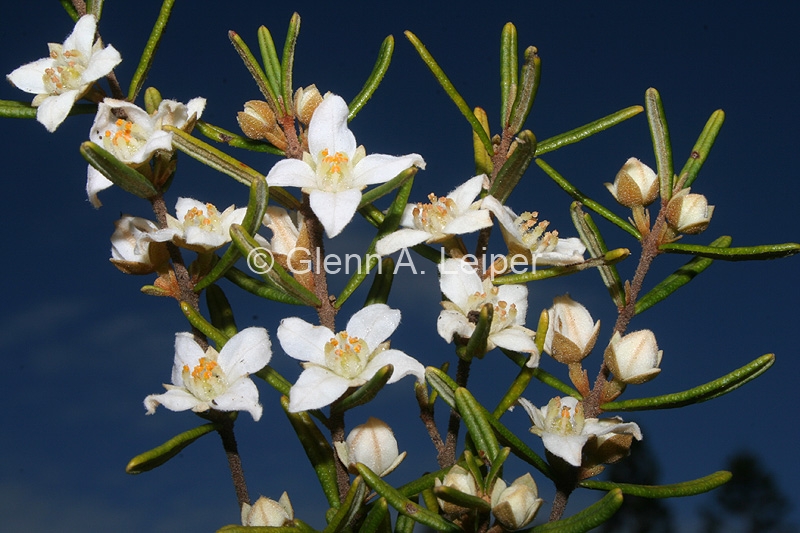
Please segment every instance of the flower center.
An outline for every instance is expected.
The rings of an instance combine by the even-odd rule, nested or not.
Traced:
[[[184,217],[184,228],[194,226],[210,232],[219,232],[221,228],[221,220],[220,215],[216,207],[210,203],[205,204],[206,211],[196,207],[191,208]]]
[[[190,369],[189,365],[184,365],[182,371],[182,376],[186,389],[197,398],[203,401],[209,401],[226,391],[228,387],[227,378],[225,374],[216,361],[216,355],[208,353],[205,356],[200,358],[196,366]]]
[[[327,149],[323,149],[320,154],[321,158],[317,169],[320,180],[321,189],[330,192],[337,192],[347,187],[347,183],[350,171],[350,162],[349,158],[345,153],[337,152],[331,155]]]
[[[414,226],[418,229],[425,231],[434,235],[443,235],[443,229],[457,214],[457,207],[454,200],[445,196],[439,197],[432,193],[428,196],[430,203],[425,204],[421,203],[417,203],[412,212],[414,219]]]
[[[521,241],[525,247],[534,252],[549,252],[554,250],[558,242],[558,231],[548,232],[545,231],[549,225],[549,221],[538,221],[538,212],[524,212],[514,220],[514,224],[519,232]]]
[[[552,402],[548,407],[546,419],[547,432],[563,435],[581,435],[584,425],[583,410],[580,404],[576,405],[574,412],[568,405],[564,405],[559,402],[555,406]]]
[[[43,75],[43,79],[44,85],[49,94],[57,95],[70,90],[78,90],[82,87],[81,77],[86,67],[81,54],[78,50],[63,50],[61,45],[51,44],[50,49],[50,56],[55,62],[54,66],[46,69]]]
[[[493,286],[489,283],[490,287],[486,287],[484,292],[476,292],[468,297],[467,302],[469,309],[468,316],[472,313],[478,314],[484,303],[489,303],[493,305],[493,315],[490,327],[490,332],[495,333],[516,324],[517,314],[517,305],[498,298],[499,291],[499,287]]]
[[[367,344],[359,338],[350,336],[345,330],[335,335],[325,346],[324,349],[326,365],[329,369],[341,376],[348,379],[352,379],[360,375],[366,366],[370,354]]]
[[[105,149],[113,154],[122,161],[129,161],[140,148],[146,144],[147,140],[147,132],[140,126],[130,121],[118,118],[112,127],[106,130],[103,135],[103,144]]]

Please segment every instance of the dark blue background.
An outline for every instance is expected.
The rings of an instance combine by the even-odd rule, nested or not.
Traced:
[[[706,243],[721,234],[733,234],[735,245],[798,241],[796,157],[798,107],[797,12],[789,3],[702,2],[436,3],[309,2],[301,9],[302,25],[296,56],[295,81],[353,98],[370,71],[383,37],[394,34],[397,52],[383,86],[350,126],[369,153],[421,153],[429,165],[415,183],[414,201],[433,191],[443,194],[473,175],[470,129],[402,35],[409,28],[427,45],[470,105],[484,106],[496,131],[499,103],[498,47],[501,27],[509,20],[517,24],[520,46],[537,45],[543,62],[543,80],[528,126],[540,140],[642,101],[647,87],[659,88],[668,114],[677,168],[681,167],[710,113],[721,107],[728,114],[722,133],[693,189],[717,206],[709,231],[685,242]],[[170,379],[173,333],[188,328],[175,303],[138,294],[138,288],[151,279],[124,277],[107,262],[112,223],[122,212],[150,217],[147,203],[113,189],[100,194],[105,207],[95,212],[84,198],[85,166],[77,146],[87,138],[92,116],[73,117],[51,136],[35,121],[8,120],[1,122],[6,253],[1,264],[4,289],[2,312],[4,420],[0,440],[0,515],[8,531],[208,531],[239,519],[220,440],[206,436],[158,470],[134,477],[123,473],[132,456],[198,424],[196,416],[162,410],[148,418],[140,401]],[[721,399],[684,409],[633,415],[660,459],[664,482],[684,481],[723,468],[726,457],[743,448],[755,450],[787,495],[799,476],[793,403],[800,366],[794,338],[798,313],[797,258],[762,263],[720,263],[660,306],[634,319],[630,329],[653,328],[665,354],[659,379],[629,391],[628,398],[670,392],[704,383],[771,351],[778,355],[775,367],[755,382]],[[258,25],[265,24],[281,44],[292,9],[267,2],[179,1],[148,82],[179,101],[202,95],[209,100],[204,119],[232,130],[243,102],[261,96],[226,37],[233,28],[256,50]],[[325,501],[269,385],[259,384],[266,413],[258,424],[244,414],[237,425],[251,495],[277,498],[287,489],[300,518],[321,526]],[[613,207],[604,185],[631,155],[655,165],[646,122],[642,117],[544,158],[586,193]],[[426,276],[401,275],[390,303],[405,314],[392,345],[428,364],[439,364],[453,353],[435,333],[439,286],[429,263]],[[46,42],[62,42],[73,24],[55,2],[15,2],[5,7],[0,30],[0,70],[4,73],[47,54]],[[379,401],[348,416],[352,426],[374,414],[390,423],[409,458],[388,480],[399,484],[435,467],[432,447],[416,417],[410,379],[386,389]],[[160,3],[108,1],[99,29],[124,57],[116,72],[124,87],[130,79]],[[594,272],[530,285],[530,324],[557,294],[568,291],[603,322],[600,345],[606,344],[615,311]],[[533,165],[509,203],[516,211],[537,210],[565,236],[574,235],[567,211],[570,199]],[[224,206],[246,202],[245,188],[183,156],[167,204],[184,194]],[[273,334],[283,315],[314,319],[313,311],[286,309],[229,290],[240,327],[263,325]],[[472,383],[479,398],[493,406],[515,373],[513,365],[497,352],[475,363]],[[328,245],[331,252],[360,252],[369,227],[360,220]],[[685,261],[680,257],[660,257],[646,284],[651,286]],[[679,501],[681,531],[691,529],[700,500]],[[602,224],[608,246],[636,248],[627,234]],[[274,365],[291,380],[299,369],[275,344]],[[265,174],[277,157],[235,153]],[[536,404],[546,403],[552,392],[534,382],[526,395]],[[529,421],[519,410],[504,419],[524,436]],[[340,327],[363,299],[364,290],[341,312]],[[598,494],[578,493],[568,513],[580,508]],[[28,95],[6,86],[0,98],[28,100]],[[511,480],[529,469],[512,462],[505,475]],[[533,472],[547,500],[553,493],[543,477]],[[586,363],[591,370],[600,363],[600,346]],[[630,277],[635,265],[633,257],[620,269]],[[545,358],[542,367],[558,373],[557,364]]]

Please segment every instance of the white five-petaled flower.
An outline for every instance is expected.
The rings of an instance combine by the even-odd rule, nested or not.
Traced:
[[[85,15],[78,20],[72,32],[65,40],[63,44],[49,43],[49,56],[19,67],[7,75],[7,79],[19,89],[36,95],[31,104],[37,108],[37,120],[45,126],[48,131],[53,132],[68,115],[74,103],[88,91],[94,81],[110,73],[121,60],[120,53],[110,45],[104,48],[100,40],[95,41],[96,21],[94,15]]]
[[[470,338],[476,327],[476,317],[485,303],[493,305],[493,315],[487,342],[487,351],[497,346],[507,349],[532,354],[527,366],[538,366],[538,352],[533,338],[534,332],[524,327],[527,310],[527,286],[513,284],[494,286],[489,278],[482,280],[473,266],[464,260],[456,259],[448,259],[439,264],[440,276],[440,289],[449,301],[442,302],[444,309],[440,313],[437,323],[437,331],[447,342],[451,342],[456,334],[464,338]]]
[[[495,197],[488,196],[483,199],[482,207],[491,211],[497,218],[500,223],[502,234],[509,250],[509,255],[524,257],[530,264],[555,265],[568,265],[583,262],[583,255],[586,249],[579,238],[558,239],[558,231],[545,231],[549,224],[548,220],[539,222],[537,218],[538,213],[525,212],[518,216],[509,207],[502,205]]]
[[[144,235],[143,239],[159,242],[171,241],[185,248],[200,252],[206,252],[215,250],[231,241],[230,228],[232,224],[241,224],[246,212],[246,207],[237,209],[232,205],[220,213],[213,204],[208,203],[204,204],[191,198],[179,198],[175,209],[177,218],[167,214],[167,228]]]
[[[283,349],[289,356],[304,362],[304,370],[290,390],[289,412],[297,412],[324,407],[339,398],[351,387],[362,385],[374,376],[376,372],[386,365],[393,365],[393,374],[387,383],[393,383],[408,375],[414,375],[418,381],[424,380],[424,367],[417,361],[403,352],[395,349],[389,349],[385,342],[399,325],[401,313],[383,304],[372,304],[352,315],[345,330],[335,333],[325,326],[315,326],[299,318],[293,317],[283,319],[276,333]]]
[[[340,96],[328,92],[314,112],[309,125],[308,136],[309,153],[304,153],[303,160],[287,159],[280,161],[271,169],[266,178],[270,186],[300,187],[304,192],[309,194],[310,207],[319,219],[329,238],[338,235],[354,216],[362,197],[362,190],[370,185],[386,182],[408,168],[415,166],[425,169],[425,162],[417,153],[397,157],[381,154],[367,155],[363,146],[357,146],[355,138],[347,126],[348,106]]]
[[[111,237],[112,248],[110,261],[123,272],[129,274],[148,274],[158,271],[169,260],[169,255],[165,245],[160,243],[152,243],[142,238],[145,235],[158,230],[157,225],[152,221],[139,217],[124,215],[115,224],[115,230]]]
[[[618,417],[606,419],[584,418],[582,403],[572,397],[556,398],[540,409],[524,398],[518,400],[529,416],[533,424],[529,431],[541,437],[545,447],[549,452],[576,467],[581,465],[583,447],[592,436],[600,437],[611,434],[629,434],[638,440],[642,439],[640,428],[636,423],[625,423]]]
[[[232,336],[219,352],[212,347],[203,350],[190,332],[181,332],[176,334],[174,363],[172,371],[172,385],[165,384],[166,393],[146,396],[144,403],[148,414],[153,414],[157,406],[161,405],[173,411],[182,411],[190,409],[196,412],[202,412],[212,409],[223,411],[248,411],[257,422],[262,415],[262,407],[258,402],[258,391],[249,374],[260,370],[269,363],[272,355],[270,339],[264,328],[249,327]]]
[[[452,191],[447,196],[439,197],[432,193],[429,196],[430,203],[407,204],[400,221],[401,229],[379,240],[376,244],[376,252],[380,255],[388,255],[403,248],[411,247],[424,242],[442,242],[456,235],[474,232],[492,225],[490,212],[482,208],[482,201],[475,198],[480,194],[486,175],[479,175],[472,178]]]
[[[113,155],[121,162],[132,165],[139,165],[148,161],[156,151],[172,152],[172,133],[160,129],[165,125],[183,128],[188,122],[201,116],[206,102],[204,98],[195,98],[185,104],[172,100],[162,100],[157,111],[151,115],[137,106],[126,101],[106,98],[98,106],[98,110],[89,135],[91,141],[102,147]],[[97,196],[99,192],[110,187],[114,184],[89,164],[87,174],[87,195],[93,206],[98,208],[102,205]]]

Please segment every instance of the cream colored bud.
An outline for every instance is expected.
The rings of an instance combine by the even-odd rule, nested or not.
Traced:
[[[393,471],[406,456],[406,451],[399,455],[397,442],[391,429],[385,422],[371,416],[367,422],[354,428],[349,434],[345,443],[336,442],[336,450],[343,463],[348,466],[351,473],[358,473],[354,466],[360,462],[377,474],[382,477]]]
[[[506,529],[514,531],[526,527],[534,518],[543,502],[538,496],[538,489],[532,477],[529,473],[515,480],[509,487],[499,478],[495,483],[491,495],[492,512],[496,518]]]
[[[685,188],[672,197],[667,207],[666,217],[668,222],[673,229],[679,233],[688,234],[698,234],[705,230],[710,222],[714,210],[714,206],[709,206],[705,196],[698,194],[690,194],[690,188]]]
[[[659,365],[664,351],[659,350],[653,332],[649,330],[640,330],[622,336],[616,331],[605,352],[605,362],[617,380],[631,384],[639,384],[653,379],[660,371]]]
[[[245,103],[244,107],[244,111],[237,114],[237,120],[241,129],[247,137],[259,140],[266,140],[275,146],[281,149],[285,149],[287,145],[285,137],[276,120],[276,116],[267,102],[256,100],[252,100]]]
[[[435,480],[435,486],[445,486],[459,491],[465,494],[473,496],[477,496],[478,492],[476,482],[472,474],[464,468],[458,465],[454,465],[448,472],[440,482],[439,478]],[[439,504],[445,513],[457,513],[463,511],[463,508],[455,504],[438,499]]]
[[[242,522],[243,526],[279,527],[291,525],[293,518],[293,508],[285,491],[278,502],[262,496],[251,506],[246,504],[242,507]]]
[[[606,187],[620,204],[627,207],[644,206],[649,205],[657,198],[659,190],[658,178],[655,172],[649,167],[636,158],[630,158],[616,175],[614,183],[605,183]]]
[[[579,362],[589,354],[593,348],[599,332],[600,322],[593,322],[592,318],[587,309],[579,303],[571,299],[568,295],[555,297],[553,307],[548,310],[549,320],[548,329],[545,339],[544,350],[560,363],[571,364]]]
[[[323,99],[323,98],[314,84],[304,88],[298,88],[294,96],[294,106],[296,117],[304,124],[308,125],[314,112]]]
[[[125,215],[115,222],[115,230],[111,237],[111,256],[110,261],[121,271],[127,274],[141,275],[154,273],[168,262],[169,256],[165,243],[141,241],[141,237],[148,233],[157,231],[158,227],[152,221],[142,218]]]

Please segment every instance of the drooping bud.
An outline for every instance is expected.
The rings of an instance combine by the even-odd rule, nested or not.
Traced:
[[[439,478],[435,480],[435,486],[446,486],[471,496],[478,496],[478,491],[476,481],[472,474],[466,469],[458,465],[454,465],[448,472],[440,482]],[[445,513],[458,513],[464,510],[461,506],[438,499],[439,504]]]
[[[244,107],[244,111],[237,114],[237,120],[242,130],[248,138],[260,140],[264,139],[280,149],[285,149],[287,145],[284,134],[277,122],[275,114],[266,101],[252,100],[245,103]]]
[[[634,157],[628,159],[616,176],[614,183],[605,183],[606,187],[620,204],[627,207],[644,206],[649,205],[657,198],[659,190],[658,178],[655,172],[649,167]]]
[[[659,365],[664,351],[658,349],[655,337],[651,330],[640,330],[622,336],[616,331],[605,352],[605,363],[614,375],[615,379],[630,384],[639,384],[653,379],[660,371]]]
[[[308,125],[314,112],[323,99],[323,98],[314,84],[304,88],[298,88],[295,93],[294,98],[294,106],[296,117],[304,124]]]
[[[406,456],[406,451],[399,455],[397,442],[391,429],[385,422],[371,416],[367,422],[354,428],[349,434],[345,443],[339,442],[335,443],[337,453],[344,464],[348,466],[350,472],[356,474],[357,472],[355,465],[360,462],[382,477],[393,471]]]
[[[154,273],[167,263],[169,256],[165,243],[143,241],[139,238],[146,234],[158,230],[156,224],[147,219],[125,215],[115,222],[115,230],[111,237],[111,256],[110,260],[122,273],[140,275]]]
[[[699,194],[690,194],[690,189],[686,188],[673,196],[667,207],[666,217],[669,224],[676,232],[686,234],[698,234],[705,230],[710,222],[714,206],[709,206],[706,197]]]
[[[502,479],[497,478],[491,494],[492,512],[496,518],[506,529],[514,531],[526,527],[534,518],[543,502],[538,496],[538,488],[531,475],[528,473],[516,479],[509,487]]]
[[[568,295],[555,297],[553,307],[548,310],[549,318],[548,330],[545,339],[544,350],[559,362],[566,364],[578,363],[590,353],[594,346],[599,332],[600,322],[593,322],[592,318],[587,309],[579,303],[571,299]]]
[[[262,496],[251,506],[245,503],[242,508],[242,525],[247,526],[274,527],[280,527],[292,525],[293,518],[293,508],[285,491],[278,502]]]

